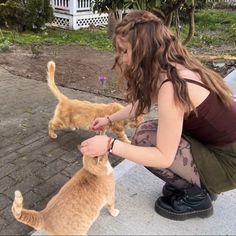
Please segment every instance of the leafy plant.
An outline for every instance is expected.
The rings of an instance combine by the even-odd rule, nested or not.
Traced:
[[[21,31],[24,29],[25,21],[25,13],[24,2],[20,0],[8,0],[4,3],[0,4],[0,14],[4,20],[5,23],[7,27]]]
[[[33,57],[34,58],[38,58],[43,52],[40,44],[32,44],[31,46],[31,50]]]
[[[28,1],[22,0],[6,0],[5,2],[0,4],[0,20],[2,19],[8,28],[15,29],[18,31],[33,30],[39,30],[45,23],[50,22],[52,21],[53,17],[53,10],[50,4],[50,0],[26,0]]]
[[[4,40],[4,41],[0,43],[0,52],[2,52],[2,53],[10,51],[10,42],[8,40]]]
[[[145,10],[149,10],[152,11],[153,9],[160,8],[161,6],[162,1],[160,0],[135,0],[137,1],[131,0],[125,0],[124,8],[127,9]]]
[[[52,21],[54,17],[53,14],[53,10],[50,4],[50,0],[29,0],[31,1],[26,1],[25,7],[27,11],[26,16],[26,27],[31,30],[34,29],[38,30],[47,23]]]
[[[111,0],[93,0],[92,3],[93,7],[93,11],[96,12],[96,10],[99,14],[104,13],[114,13],[115,17],[118,19],[119,17],[119,15],[118,11],[124,9],[124,5],[125,1],[123,0],[115,0],[117,1]]]

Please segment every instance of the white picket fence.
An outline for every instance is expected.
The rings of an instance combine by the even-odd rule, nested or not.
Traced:
[[[54,14],[55,18],[52,24],[52,25],[63,28],[72,29],[76,29],[89,27],[91,25],[99,26],[100,25],[106,25],[108,21],[108,14],[101,14],[93,13],[92,8],[91,0],[51,0],[51,4],[54,10]]]

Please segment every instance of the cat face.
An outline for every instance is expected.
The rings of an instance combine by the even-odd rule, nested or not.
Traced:
[[[111,166],[108,158],[108,154],[104,154],[106,155],[92,157],[84,156],[83,157],[83,167],[92,174],[96,175],[97,176],[102,176],[111,174],[113,170],[112,166]]]

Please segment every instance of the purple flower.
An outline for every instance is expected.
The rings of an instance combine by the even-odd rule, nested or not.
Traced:
[[[105,76],[99,76],[99,80],[102,84],[103,85],[107,79]]]

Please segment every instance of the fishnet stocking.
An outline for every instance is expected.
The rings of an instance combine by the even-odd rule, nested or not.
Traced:
[[[164,181],[178,188],[186,188],[193,184],[200,186],[200,178],[190,150],[190,145],[185,139],[181,138],[181,139],[177,153],[173,163],[168,169],[160,169],[149,167],[145,167],[155,175],[162,179]],[[140,125],[137,129],[132,141],[133,144],[139,146],[156,146],[156,140],[157,124],[158,126],[157,120],[150,120],[152,121],[147,121]]]

